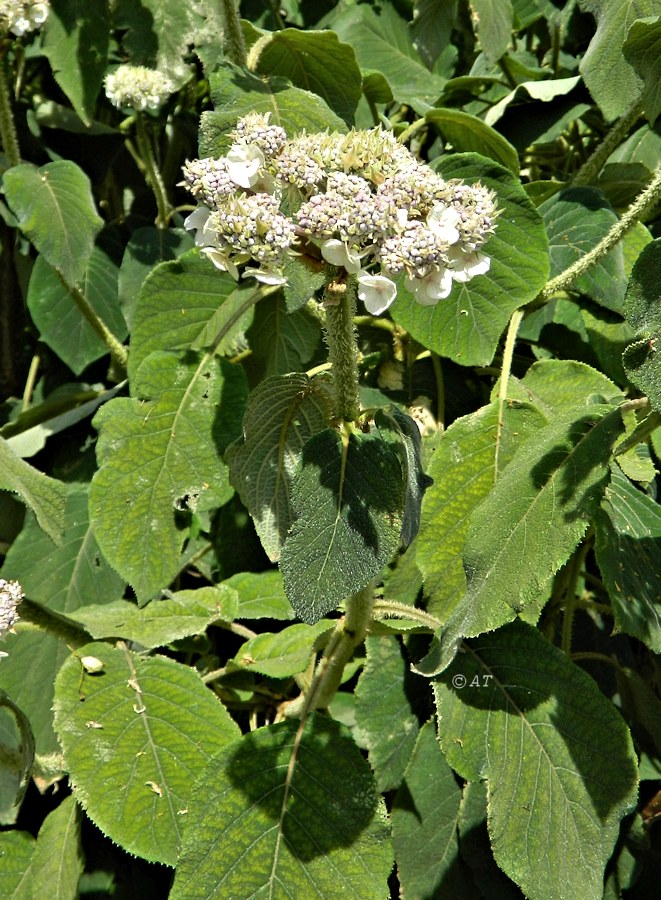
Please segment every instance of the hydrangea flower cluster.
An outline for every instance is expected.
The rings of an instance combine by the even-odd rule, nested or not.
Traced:
[[[490,260],[480,249],[494,229],[497,211],[493,193],[479,184],[468,185],[458,180],[447,181],[413,156],[390,132],[379,129],[340,133],[302,134],[289,141],[283,127],[269,124],[269,114],[251,113],[238,121],[229,152],[223,158],[195,160],[184,165],[184,183],[200,205],[186,220],[186,228],[196,231],[196,243],[218,268],[239,279],[238,267],[252,260],[258,264],[242,273],[268,284],[285,284],[284,266],[287,256],[295,255],[311,243],[318,245],[323,260],[357,277],[359,297],[371,314],[382,314],[396,298],[398,277],[421,305],[434,305],[449,295],[454,282],[465,282],[489,270]]]
[[[156,111],[164,104],[174,91],[175,87],[168,77],[159,71],[140,66],[121,65],[114,71],[105,77],[105,90],[108,98],[116,108],[129,107],[137,111],[151,110]]]
[[[14,625],[19,619],[16,609],[18,605],[22,600],[24,596],[23,590],[18,582],[0,579],[0,640],[7,632],[11,631]],[[6,657],[7,653],[0,651],[0,657]]]
[[[28,32],[39,29],[47,18],[50,10],[50,0],[0,0],[0,25],[2,30],[12,32],[17,38]]]

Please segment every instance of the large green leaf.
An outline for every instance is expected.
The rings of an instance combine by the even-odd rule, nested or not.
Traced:
[[[449,0],[441,5],[435,0],[414,0],[413,9],[413,21],[411,25],[411,32],[414,44],[420,55],[430,68],[450,42],[452,30],[455,26],[457,17],[457,0]]]
[[[462,792],[438,745],[434,722],[428,722],[420,730],[402,784],[395,797],[392,810],[393,843],[398,875],[403,895],[413,897],[428,898],[445,895],[460,900],[476,895],[469,892],[470,885],[458,858],[457,826],[459,817]]]
[[[241,619],[255,619],[266,618],[278,620],[286,620],[294,618],[294,613],[290,603],[285,594],[280,572],[276,570],[268,570],[260,573],[246,572],[238,573],[225,580],[222,584],[231,588],[238,593],[238,608],[236,618]]]
[[[617,399],[624,399],[616,384],[600,372],[583,363],[572,360],[544,359],[533,364],[521,380],[511,376],[508,383],[507,402],[514,400],[531,403],[549,419],[559,411],[580,407],[583,403],[604,402],[613,402]],[[492,390],[492,399],[497,399],[499,383]]]
[[[540,595],[547,583],[573,552],[597,510],[607,482],[612,445],[623,430],[622,417],[617,407],[594,404],[583,411],[572,410],[560,414],[520,448],[487,497],[472,515],[463,555],[467,579],[467,591],[450,616],[441,637],[440,657],[436,655],[436,647],[418,668],[431,674],[442,670],[455,657],[461,638],[476,636],[511,621]]]
[[[100,467],[93,479],[90,496],[91,519],[100,545],[107,559],[134,587],[139,600],[144,601],[169,584],[179,569],[180,554],[186,534],[177,523],[177,509],[194,511],[221,505],[232,495],[221,454],[240,428],[237,419],[245,403],[246,386],[242,370],[217,358],[187,352],[181,359],[171,353],[155,352],[142,363],[132,387],[136,398],[116,398],[98,412],[95,422],[100,431],[97,451]]]
[[[661,239],[657,239],[644,248],[633,268],[624,303],[624,313],[629,324],[636,330],[639,340],[627,347],[623,356],[623,362],[627,375],[634,384],[647,394],[654,408],[661,411],[661,348],[656,346],[661,340],[661,312],[659,306],[659,285],[661,281]]]
[[[381,900],[388,894],[387,881],[393,863],[384,804],[377,796],[371,770],[344,728],[330,719],[316,715],[307,721],[302,735],[297,739],[298,722],[286,722],[250,733],[217,753],[197,780],[190,802],[183,845],[171,895],[172,900],[192,900],[208,896],[229,897],[266,896],[279,900],[289,897],[336,897],[339,884],[343,897],[365,900]]]
[[[303,672],[309,666],[313,651],[321,649],[325,643],[322,636],[333,630],[335,623],[331,620],[321,620],[312,626],[300,623],[289,626],[276,633],[265,632],[257,635],[244,643],[234,658],[233,663],[244,671],[254,671],[273,678],[287,678]]]
[[[123,46],[130,55],[132,64],[157,68],[178,80],[184,80],[191,75],[186,59],[189,51],[189,45],[195,42],[196,32],[203,22],[202,14],[194,3],[182,3],[178,0],[117,0],[114,9],[115,27],[128,30],[122,39]]]
[[[532,627],[518,622],[466,644],[465,651],[434,685],[440,723],[439,738],[448,762],[464,779],[488,781],[489,829],[495,860],[532,900],[558,900],[568,897],[602,900],[603,872],[618,837],[620,820],[636,803],[637,763],[630,736],[621,716],[592,680]]]
[[[132,854],[174,866],[178,853],[191,786],[217,748],[237,737],[240,732],[223,706],[203,684],[198,675],[188,667],[162,657],[145,658],[130,652],[123,644],[117,648],[101,643],[87,645],[65,662],[57,678],[55,690],[55,724],[77,798],[98,828]],[[80,659],[88,655],[100,661],[102,668],[98,673],[88,674]]]
[[[15,825],[30,780],[35,754],[35,743],[29,719],[25,714],[7,695],[4,691],[0,690],[0,781],[0,826]]]
[[[38,256],[30,278],[27,301],[33,322],[39,330],[41,339],[78,375],[92,362],[108,354],[108,347],[82,314],[52,267],[45,261],[43,256]],[[126,324],[119,306],[117,294],[118,267],[96,246],[92,251],[82,279],[79,285],[86,298],[99,317],[121,343],[127,335]]]
[[[484,251],[491,259],[491,268],[487,274],[478,276],[468,284],[455,284],[449,297],[431,308],[418,305],[403,286],[398,287],[398,298],[391,308],[393,318],[426,347],[463,365],[487,365],[492,361],[499,340],[513,310],[533,299],[545,284],[549,269],[546,234],[541,218],[518,181],[510,172],[498,165],[474,154],[461,154],[441,159],[437,168],[444,178],[461,178],[470,183],[478,181],[496,191],[498,206],[503,212],[497,221],[496,230],[485,246]]]
[[[461,856],[469,870],[474,883],[489,900],[521,900],[521,892],[496,864],[491,849],[487,827],[487,785],[480,781],[467,782],[464,787],[458,827]]]
[[[360,734],[361,746],[365,746],[368,751],[369,760],[376,777],[379,790],[383,792],[400,786],[415,745],[419,728],[417,718],[407,694],[406,674],[408,667],[403,655],[400,640],[393,636],[367,637],[366,644],[367,659],[355,689],[356,705],[356,724]]]
[[[243,424],[243,440],[228,449],[227,456],[231,481],[253,518],[257,532],[267,553],[272,560],[277,560],[294,518],[291,501],[291,483],[307,440],[326,427],[330,417],[332,400],[326,382],[322,379],[309,380],[303,373],[266,378],[251,394]]]
[[[106,0],[51,0],[50,11],[43,28],[43,51],[51,66],[55,79],[78,115],[87,126],[91,125],[95,102],[106,70],[109,39],[109,6]]]
[[[57,542],[61,540],[64,529],[64,519],[66,499],[66,489],[64,484],[45,475],[17,456],[5,439],[0,438],[0,489],[14,492],[35,514],[40,525],[53,541]]]
[[[661,570],[661,508],[649,497],[634,487],[618,468],[614,465],[611,482],[607,489],[596,522],[595,555],[611,600],[617,630],[632,635],[645,643],[656,653],[661,653],[661,610],[658,575]]]
[[[517,152],[510,142],[479,118],[462,111],[448,108],[435,108],[426,113],[425,120],[439,130],[446,141],[450,142],[456,152],[478,152],[504,166],[517,176],[519,172],[519,161]]]
[[[273,123],[283,126],[290,138],[304,130],[313,133],[329,129],[342,132],[347,128],[342,119],[335,115],[321,98],[315,94],[290,85],[285,79],[279,78],[264,79],[227,65],[210,76],[210,87],[215,110],[202,114],[200,126],[200,155],[220,157],[225,154],[231,142],[228,132],[234,128],[238,119],[250,112],[271,113]]]
[[[318,95],[323,98],[329,107],[349,126],[353,124],[356,108],[361,95],[361,75],[353,50],[348,44],[340,43],[336,34],[331,31],[303,31],[291,27],[268,35],[258,44],[259,52],[253,70],[267,76],[281,76],[287,78],[295,86]]]
[[[617,217],[601,193],[594,188],[569,188],[553,196],[539,207],[547,227],[551,265],[551,276],[558,275],[596,246],[606,235],[617,221]],[[627,284],[622,247],[618,245],[597,263],[584,275],[573,283],[572,288],[582,292],[601,305],[620,313]]]
[[[469,0],[473,21],[475,25],[481,48],[488,63],[493,64],[504,54],[510,41],[513,24],[513,11],[511,0]]]
[[[78,885],[85,863],[81,842],[80,828],[81,810],[73,797],[69,796],[64,798],[57,808],[48,814],[41,825],[30,863],[25,872],[19,896],[26,897],[56,897],[60,900],[76,900],[79,896]]]
[[[356,432],[347,437],[327,428],[313,437],[304,445],[300,468],[292,482],[292,505],[296,518],[282,549],[280,564],[286,592],[298,616],[306,622],[313,623],[338,605],[343,600],[365,587],[388,563],[399,545],[404,505],[404,484],[401,466],[396,451],[378,435]]]
[[[661,19],[657,16],[636,20],[631,27],[624,45],[624,54],[644,83],[642,101],[649,122],[653,127],[661,109]]]
[[[498,472],[502,472],[519,446],[547,423],[544,415],[529,404],[513,401],[502,409],[503,421],[502,436],[499,443],[494,439],[498,429],[499,406],[496,402],[454,422],[444,433],[431,461],[429,472],[434,481],[423,500],[421,526],[416,543],[416,561],[423,575],[425,593],[429,599],[429,611],[444,619],[465,593],[466,581],[462,558],[471,515],[493,487]]]
[[[265,376],[279,375],[301,371],[312,357],[319,344],[321,333],[320,320],[307,309],[299,309],[288,313],[285,300],[280,293],[257,305],[254,321],[246,336],[254,356]]]
[[[6,897],[10,900],[21,900],[25,895],[21,893],[24,875],[29,865],[36,843],[35,839],[29,832],[13,830],[0,832],[0,880]]]
[[[222,335],[218,349],[222,354],[231,349],[237,336],[249,326],[252,319],[254,305],[265,294],[253,282],[239,286],[228,274],[220,272],[196,249],[192,249],[176,260],[159,264],[145,280],[134,308],[129,363],[129,376],[133,379],[144,359],[153,351],[195,348],[204,350]]]
[[[622,51],[631,23],[636,19],[658,15],[658,0],[578,0],[581,9],[592,14],[597,21],[597,29],[579,67],[589,91],[608,121],[613,120],[624,113],[641,93],[643,84]]]
[[[19,227],[49,263],[61,272],[66,283],[73,286],[82,280],[92,251],[95,237],[103,224],[95,209],[89,179],[76,164],[68,160],[57,160],[39,168],[27,162],[7,170],[3,176],[3,185],[8,204],[18,219]]]

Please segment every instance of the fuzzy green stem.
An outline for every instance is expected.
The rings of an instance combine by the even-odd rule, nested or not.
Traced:
[[[510,320],[503,353],[502,366],[500,378],[498,401],[498,414],[495,453],[495,463],[494,478],[498,478],[499,452],[502,440],[503,422],[503,416],[511,370],[513,355],[517,333],[524,315],[523,310],[519,309],[514,311]]]
[[[219,17],[224,25],[224,49],[228,59],[237,66],[246,66],[246,50],[238,8],[238,0],[213,0],[212,7],[221,7],[222,11]]]
[[[576,552],[569,563],[562,625],[561,648],[565,654],[571,655],[571,645],[574,619],[577,606],[576,588],[587,553],[591,544],[586,540]]]
[[[636,223],[642,220],[646,213],[654,207],[661,197],[661,164],[656,169],[652,179],[647,187],[631,205],[620,220],[616,222],[606,236],[588,253],[573,264],[561,274],[550,280],[539,296],[541,300],[546,301],[559,292],[568,290],[575,281],[583,275],[612,249]]]
[[[589,184],[594,180],[611,154],[618,146],[642,113],[642,106],[638,98],[632,105],[616,122],[600,144],[575,174],[571,182],[573,186]]]
[[[434,632],[442,626],[442,622],[434,617],[416,607],[412,607],[396,601],[391,601],[384,599],[375,601],[373,608],[373,615],[375,619],[397,618],[408,619],[418,622],[422,626],[429,629]]]
[[[427,125],[427,120],[423,117],[415,121],[398,136],[398,143],[405,144],[412,139],[415,134]]]
[[[357,334],[353,320],[356,312],[356,286],[354,277],[350,276],[344,283],[331,278],[327,283],[324,294],[324,304],[326,313],[325,328],[326,341],[329,349],[329,359],[331,363],[335,396],[335,413],[338,420],[349,422],[356,421],[360,414],[358,357]]]
[[[172,208],[168,200],[166,189],[154,156],[151,140],[148,134],[143,112],[137,112],[136,118],[137,128],[137,141],[141,157],[145,170],[145,177],[154,194],[157,206],[156,226],[162,230],[167,227]]]
[[[0,137],[9,168],[20,164],[20,152],[13,114],[9,87],[7,79],[5,60],[3,55],[0,59]]]
[[[57,267],[55,270],[61,282],[72,298],[80,312],[93,329],[106,345],[115,364],[123,377],[126,373],[128,357],[127,349],[122,345],[95,311],[83,293],[78,287],[69,285],[60,271]]]
[[[24,597],[18,609],[21,621],[30,622],[45,631],[63,640],[68,644],[74,647],[82,646],[93,641],[92,637],[83,626],[71,619]]]

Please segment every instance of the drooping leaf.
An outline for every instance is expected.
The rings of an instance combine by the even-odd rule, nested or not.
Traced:
[[[284,298],[279,295],[268,298],[257,306],[253,323],[248,332],[247,337],[254,357],[263,367],[264,376],[281,375],[299,371],[310,361],[319,343],[321,334],[321,325],[318,319],[306,309],[299,309],[292,312],[288,312]]]
[[[433,0],[414,0],[413,9],[413,22],[411,28],[414,46],[427,66],[431,67],[450,42],[451,34],[456,22],[457,14],[457,0],[450,0],[442,5]]]
[[[92,362],[104,356],[109,352],[106,344],[79,310],[69,292],[52,267],[45,260],[43,256],[38,256],[32,271],[28,292],[27,302],[33,322],[39,330],[41,339],[78,375]],[[118,271],[115,264],[96,246],[92,251],[79,286],[93,310],[121,343],[127,335],[126,324],[119,306],[117,292]]]
[[[0,780],[0,826],[14,825],[21,807],[30,779],[35,753],[35,744],[29,720],[21,708],[10,699],[3,690],[0,690]]]
[[[654,126],[661,109],[661,94],[659,90],[661,79],[661,23],[657,9],[657,15],[645,18],[639,18],[634,22],[629,30],[623,49],[624,55],[643,82],[642,103],[650,125]]]
[[[227,65],[210,75],[210,87],[215,111],[202,113],[200,125],[200,156],[224,156],[232,142],[229,132],[236,126],[237,120],[250,112],[271,113],[272,121],[284,127],[290,139],[303,130],[313,133],[329,128],[336,131],[346,131],[346,125],[326,104],[318,95],[292,86],[284,79],[275,77],[266,80]]]
[[[441,132],[445,140],[451,143],[456,152],[477,152],[494,160],[507,168],[517,177],[519,172],[519,161],[517,152],[510,142],[479,118],[462,111],[448,108],[436,108],[426,113],[425,119]]]
[[[105,0],[51,0],[50,11],[43,28],[43,52],[48,59],[56,81],[85,125],[91,125],[95,103],[106,70],[109,39],[109,6]]]
[[[92,482],[90,497],[90,515],[97,539],[107,559],[134,587],[139,600],[143,602],[168,585],[179,569],[181,548],[187,534],[177,526],[176,509],[201,510],[224,504],[231,495],[226,468],[220,458],[227,444],[237,436],[237,418],[245,401],[246,387],[243,371],[217,357],[188,353],[180,359],[174,354],[156,351],[143,362],[132,386],[135,398],[119,398],[111,401],[98,412],[95,423],[100,430],[97,452],[100,466]]]
[[[455,284],[449,297],[433,307],[424,307],[418,304],[402,285],[398,287],[398,297],[391,309],[392,317],[426,347],[463,365],[486,365],[491,362],[499,340],[513,310],[533,299],[545,284],[549,270],[547,238],[541,218],[518,181],[510,172],[494,163],[474,154],[461,154],[441,159],[437,169],[444,178],[461,178],[470,183],[477,181],[496,192],[498,207],[504,211],[497,221],[495,233],[484,246],[484,252],[492,259],[489,272],[475,278],[468,284]]]
[[[475,895],[459,859],[457,832],[462,792],[438,745],[434,722],[428,722],[420,730],[402,784],[395,797],[392,810],[393,842],[398,875],[403,894],[413,897],[434,897],[444,893],[460,900]]]
[[[236,591],[238,595],[238,607],[236,618],[241,619],[253,619],[268,618],[278,620],[285,620],[294,618],[294,613],[290,603],[285,594],[280,572],[276,570],[268,570],[260,573],[246,572],[238,573],[222,583]]]
[[[404,500],[404,483],[400,462],[394,450],[377,435],[353,433],[346,439],[330,428],[311,437],[303,448],[301,466],[292,482],[292,505],[296,518],[283,546],[280,563],[286,592],[298,616],[305,622],[314,623],[346,598],[363,588],[378,575],[397,549],[401,534]]]
[[[68,796],[45,819],[39,831],[30,864],[25,873],[21,888],[24,897],[56,897],[63,900],[75,900],[79,897],[78,884],[85,864],[81,842],[80,826],[81,811],[73,796]]]
[[[295,86],[319,95],[336,114],[349,126],[353,125],[355,111],[361,94],[361,76],[353,49],[348,44],[340,43],[336,34],[331,31],[303,31],[292,27],[271,33],[260,45],[255,70],[263,75],[285,77]]]
[[[321,637],[333,630],[335,623],[331,620],[321,620],[314,625],[298,624],[291,625],[276,633],[265,632],[257,635],[244,643],[234,658],[233,663],[243,670],[254,671],[273,678],[287,678],[303,672],[309,664],[313,651],[321,648],[325,642]]]
[[[649,497],[633,486],[616,465],[612,468],[612,477],[596,519],[595,555],[611,600],[617,631],[622,631],[641,640],[656,653],[661,653],[661,609],[658,574],[661,570],[661,508]]]
[[[39,168],[29,163],[20,164],[6,171],[3,176],[4,191],[9,205],[16,216],[21,230],[50,264],[61,272],[66,284],[77,285],[82,279],[92,251],[95,237],[103,224],[95,208],[88,177],[76,164],[68,160],[56,160]]]
[[[377,797],[372,772],[345,729],[333,720],[316,715],[309,719],[298,742],[297,737],[298,722],[286,722],[254,731],[217,753],[200,776],[191,797],[183,846],[171,894],[172,900],[195,900],[213,894],[220,896],[310,896],[330,897],[337,892],[338,876],[341,872],[342,895],[357,900],[380,900],[388,894],[387,881],[393,861],[383,800]]]
[[[511,0],[469,0],[472,18],[483,53],[490,64],[494,64],[505,52],[510,41],[513,24],[513,12]]]
[[[291,502],[291,482],[307,440],[326,427],[330,417],[331,400],[326,383],[320,379],[309,380],[304,374],[291,374],[266,378],[251,394],[243,424],[243,440],[228,449],[227,456],[231,481],[254,520],[256,529],[266,552],[272,560],[278,559],[284,541],[292,524],[294,515]]]
[[[497,863],[532,900],[573,896],[602,900],[604,870],[618,835],[620,820],[636,803],[637,764],[629,732],[619,713],[592,680],[533,627],[517,622],[465,644],[465,651],[435,683],[434,690],[440,723],[439,738],[449,764],[466,780],[487,780],[490,840]]]
[[[124,645],[116,648],[101,643],[86,645],[64,663],[55,683],[55,724],[75,790],[75,796],[100,830],[133,854],[174,866],[178,853],[191,786],[217,748],[235,739],[240,731],[222,705],[204,685],[197,674],[189,668],[162,657],[145,658],[130,652]],[[80,660],[81,656],[93,656],[103,664],[95,675],[85,671]]]
[[[41,473],[16,455],[5,439],[0,438],[0,488],[14,492],[35,514],[40,525],[54,542],[60,542],[64,529],[64,519],[66,499],[66,489],[64,484]]]
[[[9,898],[20,897],[20,891],[24,875],[29,865],[37,841],[29,832],[16,830],[0,831],[0,880],[3,886],[3,890]]]
[[[398,638],[387,636],[368,637],[366,641],[366,662],[356,687],[356,724],[360,732],[361,742],[367,749],[370,764],[375,774],[381,792],[399,787],[414,749],[419,729],[417,717],[411,706],[404,681],[407,667]]]
[[[194,43],[196,33],[203,21],[201,12],[196,4],[182,3],[177,0],[142,0],[138,3],[133,0],[118,0],[114,9],[115,28],[128,29],[121,42],[130,55],[131,65],[142,65],[162,71],[181,82],[187,78],[191,76],[185,60],[190,44]]]
[[[661,341],[661,312],[659,308],[659,285],[661,278],[661,238],[645,246],[633,268],[624,303],[624,314],[629,324],[637,333],[638,340],[627,347],[624,352],[623,362],[627,375],[634,384],[646,393],[655,409],[661,411],[661,346],[657,346]]]

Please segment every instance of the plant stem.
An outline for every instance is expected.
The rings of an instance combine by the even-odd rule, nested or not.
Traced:
[[[136,114],[137,132],[137,140],[141,158],[145,168],[146,179],[153,191],[157,206],[157,213],[156,224],[158,228],[163,229],[167,227],[172,208],[168,200],[166,189],[155,159],[151,141],[147,131],[144,114],[138,110]]]
[[[562,273],[549,281],[545,288],[540,292],[539,299],[546,301],[560,291],[565,291],[614,247],[624,236],[661,198],[661,164],[655,171],[653,178],[649,184],[632,204],[619,221],[615,223],[606,236],[588,253],[578,260]]]
[[[596,177],[611,154],[617,147],[642,113],[642,106],[638,98],[632,105],[615,123],[604,139],[590,156],[577,171],[571,181],[573,187],[591,183]]]
[[[495,453],[494,481],[498,476],[499,452],[501,444],[503,425],[503,414],[511,371],[514,348],[518,331],[524,314],[523,310],[519,309],[514,311],[510,320],[503,353],[498,400],[498,414]]]
[[[437,630],[442,626],[442,622],[434,617],[416,607],[412,607],[405,604],[384,599],[376,601],[373,606],[373,614],[375,619],[396,618],[410,619],[417,622],[422,626],[429,629],[433,632]]]
[[[340,282],[331,277],[327,282],[324,293],[324,304],[326,313],[325,330],[326,341],[329,349],[329,359],[331,363],[335,396],[335,413],[338,420],[348,422],[356,421],[360,414],[358,358],[357,334],[353,320],[356,312],[356,285],[354,276],[349,276],[346,282]]]
[[[4,52],[0,58],[0,137],[9,168],[20,164],[20,152],[13,114],[10,94],[6,71]]]
[[[237,66],[246,66],[246,49],[240,19],[237,0],[212,0],[212,8],[216,7],[216,15],[223,23],[224,49],[228,59]],[[217,6],[222,7],[222,12],[219,16]]]
[[[127,349],[122,345],[95,311],[85,296],[79,288],[68,284],[57,267],[55,270],[61,282],[71,296],[82,315],[106,345],[115,364],[124,377],[126,373],[128,356]]]
[[[565,654],[571,655],[571,643],[574,618],[578,600],[576,593],[577,584],[585,558],[590,547],[590,543],[586,540],[575,553],[569,564],[567,582],[565,592],[565,598],[562,627],[561,648]]]

